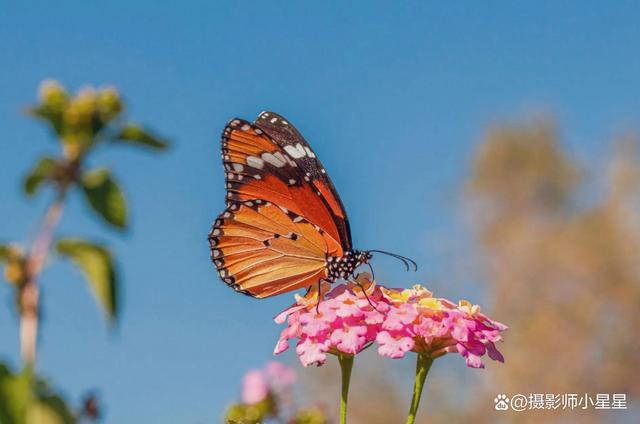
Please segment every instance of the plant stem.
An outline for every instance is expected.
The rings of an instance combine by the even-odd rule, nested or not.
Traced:
[[[340,424],[346,424],[347,420],[347,408],[348,396],[351,374],[353,366],[354,359],[354,355],[338,355],[338,358],[341,369],[341,377],[342,381],[341,386],[340,418]]]
[[[407,417],[406,424],[413,424],[415,421],[420,401],[425,380],[433,361],[432,358],[423,354],[417,354],[416,373],[412,400],[408,416]]]
[[[30,250],[26,266],[26,277],[23,285],[19,290],[21,355],[24,366],[31,367],[35,364],[39,318],[39,290],[37,282],[37,278],[44,264],[52,242],[55,230],[61,217],[66,193],[66,189],[59,189],[55,199],[45,214],[40,231]]]

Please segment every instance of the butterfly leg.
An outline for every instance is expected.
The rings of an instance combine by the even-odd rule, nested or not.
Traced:
[[[318,300],[317,304],[316,305],[316,313],[319,314],[319,306],[322,300],[323,295],[321,289],[322,282],[326,282],[330,284],[332,283],[331,281],[323,279],[319,279],[317,284]]]
[[[321,279],[319,279],[317,284],[318,296],[318,300],[316,306],[316,313],[319,314],[319,307],[321,300],[321,284],[323,280]]]
[[[376,305],[373,304],[368,295],[365,289],[362,285],[361,283],[356,280],[348,280],[352,283],[356,284],[362,291],[366,299],[370,305],[371,307],[372,305],[373,309],[381,313],[383,313],[376,308]]]

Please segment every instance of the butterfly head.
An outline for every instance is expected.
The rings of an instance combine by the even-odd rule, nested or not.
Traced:
[[[369,263],[373,256],[371,252],[367,251],[355,251],[356,254],[358,265],[367,264]]]

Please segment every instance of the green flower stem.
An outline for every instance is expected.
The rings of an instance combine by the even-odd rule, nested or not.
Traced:
[[[351,375],[354,359],[354,355],[338,355],[338,358],[341,369],[341,374],[342,380],[341,391],[340,414],[340,424],[346,424],[347,420],[347,409],[348,395]]]
[[[407,417],[406,424],[413,424],[415,421],[420,401],[425,380],[434,359],[423,354],[417,354],[416,373],[412,400],[408,416]]]

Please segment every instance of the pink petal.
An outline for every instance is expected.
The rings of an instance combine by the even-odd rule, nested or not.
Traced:
[[[254,369],[247,372],[243,378],[242,395],[242,401],[246,404],[255,404],[264,400],[268,394],[268,386],[264,375],[261,370]]]
[[[304,306],[303,306],[295,304],[289,308],[283,311],[274,317],[274,321],[278,324],[280,324],[284,323],[286,318],[293,313],[299,311],[299,310],[304,308]]]
[[[279,339],[274,349],[274,355],[277,355],[285,351],[289,348],[289,344],[287,339],[286,339],[280,338],[282,339]]]
[[[378,352],[380,355],[392,358],[401,358],[405,356],[406,352],[410,351],[414,347],[415,343],[412,338],[400,335],[395,337],[391,335],[388,331],[382,331],[377,335],[376,340],[379,345]]]
[[[367,328],[363,326],[355,326],[351,327],[346,327],[334,331],[331,336],[331,342],[340,352],[355,354],[359,353],[366,343],[366,340],[364,336],[367,332]]]
[[[313,364],[322,365],[326,360],[326,353],[328,350],[328,345],[329,344],[315,341],[309,338],[299,342],[296,348],[296,351],[303,366],[307,367],[309,365]]]
[[[494,343],[490,342],[486,343],[486,347],[488,355],[491,359],[499,361],[504,363],[504,358],[502,354],[498,351]]]

